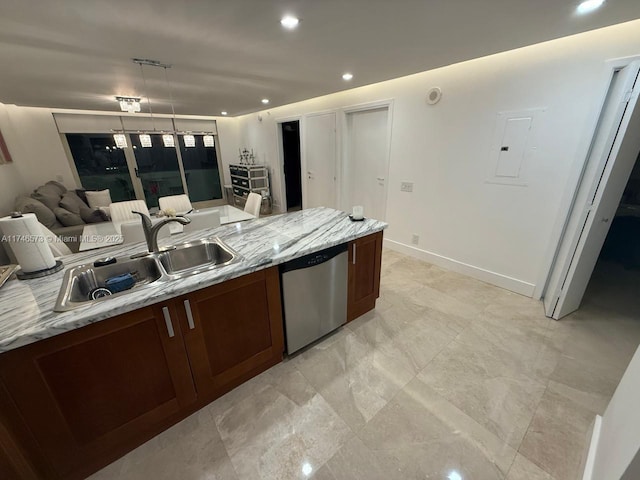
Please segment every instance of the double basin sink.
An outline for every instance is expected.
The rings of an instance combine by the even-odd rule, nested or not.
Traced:
[[[231,264],[239,258],[238,254],[220,240],[216,238],[185,243],[160,252],[131,257],[108,259],[74,267],[66,271],[54,311],[62,312],[127,294],[160,281],[169,281],[212,270]],[[132,288],[112,294],[105,286],[108,280],[128,273],[136,281]]]

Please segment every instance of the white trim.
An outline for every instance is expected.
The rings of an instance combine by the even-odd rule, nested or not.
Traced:
[[[384,239],[384,246],[392,250],[397,251],[444,268],[451,270],[511,291],[528,297],[532,297],[535,287],[533,284],[461,262],[441,255],[388,239]]]
[[[640,59],[640,55],[616,59],[611,59],[604,62],[604,68],[601,76],[599,93],[589,115],[583,135],[578,145],[576,156],[569,173],[566,189],[558,209],[558,214],[547,245],[546,252],[533,294],[533,298],[539,299],[550,292],[546,292],[561,245],[580,184],[585,166],[589,156],[593,139],[596,134],[600,117],[606,101],[615,71],[630,65],[632,62]]]
[[[593,474],[597,452],[601,431],[603,417],[599,415],[596,415],[593,426],[593,428],[585,464],[582,480],[593,480]]]
[[[339,117],[341,125],[340,145],[337,175],[339,182],[337,205],[346,211],[350,211],[351,206],[342,204],[345,196],[345,190],[347,186],[344,182],[349,154],[348,150],[350,132],[348,125],[348,115],[372,110],[376,110],[386,108],[387,112],[387,144],[385,181],[385,185],[383,203],[383,217],[379,219],[385,221],[388,207],[389,177],[391,161],[391,152],[393,124],[394,98],[381,100],[348,106],[341,108]]]

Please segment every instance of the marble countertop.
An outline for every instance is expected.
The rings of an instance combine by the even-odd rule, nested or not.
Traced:
[[[227,266],[181,279],[150,284],[134,292],[64,313],[58,313],[53,311],[65,271],[44,278],[26,281],[10,280],[0,290],[0,353],[4,352],[120,314],[128,312],[219,283],[370,234],[383,230],[388,224],[370,219],[360,222],[352,222],[344,212],[328,208],[320,207],[287,214],[279,215],[225,225],[214,229],[176,236],[159,241],[160,246],[180,243],[201,238],[218,237],[242,256],[238,261]],[[133,243],[61,257],[66,269],[108,256],[123,257],[146,251],[146,243]]]

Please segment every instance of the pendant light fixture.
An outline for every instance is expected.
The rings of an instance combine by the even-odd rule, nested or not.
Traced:
[[[195,147],[195,136],[191,134],[185,134],[183,137],[185,147],[189,148],[191,147]]]
[[[173,134],[163,134],[162,137],[163,143],[165,147],[174,147],[175,149],[175,140]]]
[[[203,136],[204,146],[207,147],[214,147],[215,145],[214,140],[214,136],[212,135],[205,135]]]
[[[117,148],[123,149],[127,147],[127,142],[126,135],[122,133],[117,133],[113,135],[114,140]]]
[[[175,111],[173,101],[172,90],[168,78],[167,72],[167,68],[171,68],[171,65],[163,65],[164,71],[165,81],[169,93],[171,109],[172,109],[172,124],[174,133],[176,133],[175,116]],[[174,135],[163,135],[163,141],[165,147],[175,147]],[[195,147],[195,140],[194,145]]]
[[[140,66],[141,75],[143,82],[146,99],[152,123],[153,131],[149,132],[139,133],[140,145],[144,148],[151,148],[153,144],[150,134],[162,134],[163,145],[168,148],[176,148],[176,135],[182,135],[185,147],[192,148],[196,147],[195,135],[191,132],[181,132],[176,129],[176,116],[172,91],[172,86],[168,78],[167,69],[172,68],[172,65],[153,60],[138,58],[133,58],[132,61]],[[168,131],[164,130],[158,131],[155,126],[155,121],[145,77],[144,66],[159,67],[164,69],[165,81],[169,95],[171,110],[171,119],[172,129]],[[204,147],[215,147],[214,135],[210,132],[195,132],[203,136]],[[126,146],[126,136],[125,138],[125,148]]]
[[[139,138],[140,143],[143,148],[148,148],[152,147],[152,143],[151,136],[148,134],[141,134],[140,133]]]

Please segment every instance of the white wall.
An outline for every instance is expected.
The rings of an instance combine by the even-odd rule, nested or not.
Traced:
[[[240,143],[257,151],[258,159],[272,165],[275,203],[280,204],[280,170],[278,166],[277,119],[301,115],[304,130],[304,115],[322,111],[338,111],[348,106],[391,99],[393,119],[387,215],[389,226],[385,236],[390,246],[522,293],[532,295],[543,268],[547,268],[548,246],[558,242],[557,219],[567,214],[558,210],[566,190],[575,186],[575,171],[584,161],[584,141],[605,87],[605,60],[613,58],[640,54],[640,20],[591,32],[322,97],[261,112],[262,122],[255,113],[240,118]],[[546,106],[547,111],[538,129],[538,151],[528,166],[529,185],[522,187],[484,183],[490,163],[489,154],[498,112],[528,109]],[[426,106],[425,97],[428,89],[434,86],[443,88],[443,100],[435,106]],[[415,182],[413,194],[399,192],[402,180]],[[410,245],[412,233],[421,236],[417,249]]]
[[[69,188],[77,188],[76,184],[59,136],[51,111],[45,108],[23,107],[12,105],[5,105],[9,125],[5,133],[5,139],[12,154],[15,164],[23,179],[25,188],[29,193],[34,189],[50,180],[58,180]]]
[[[590,478],[595,480],[602,479],[609,479],[614,480],[621,479],[625,471],[629,480],[640,477],[633,476],[632,471],[638,471],[638,460],[633,460],[640,452],[640,347],[636,352],[620,382],[603,416],[596,451],[594,465]]]

